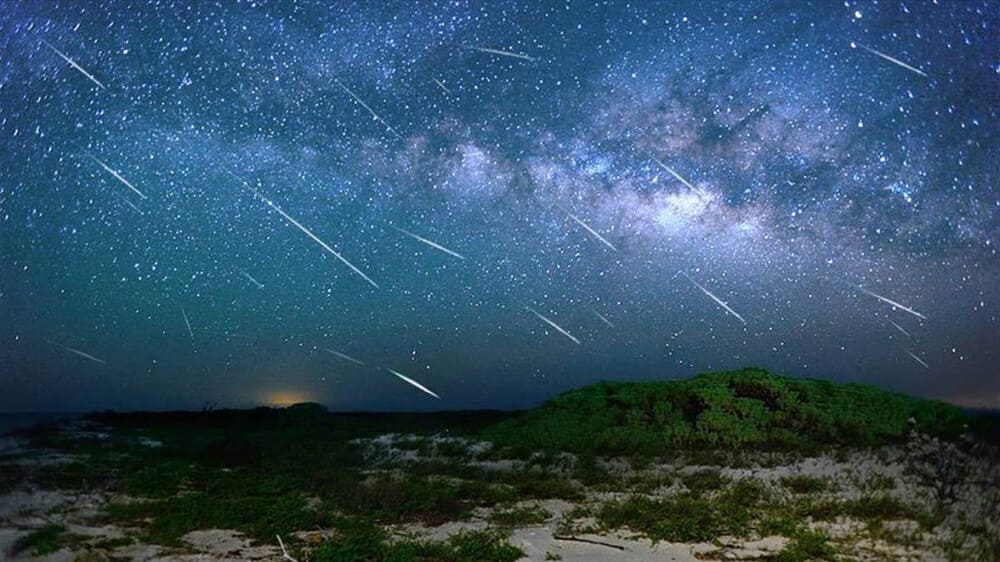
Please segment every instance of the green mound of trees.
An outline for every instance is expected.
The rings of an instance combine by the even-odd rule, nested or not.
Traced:
[[[677,449],[712,448],[800,449],[827,446],[872,446],[899,440],[911,429],[943,437],[959,436],[969,419],[960,408],[940,402],[883,391],[873,386],[784,377],[757,368],[735,371],[702,374],[690,379],[652,382],[604,382],[563,393],[538,408],[485,429],[482,436],[500,445],[526,451],[544,449],[603,455],[660,455]]]

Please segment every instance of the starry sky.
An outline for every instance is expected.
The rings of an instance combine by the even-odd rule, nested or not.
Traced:
[[[339,410],[410,410],[529,407],[563,390],[606,379],[672,378],[753,365],[798,376],[862,382],[979,407],[1000,407],[1000,158],[997,111],[1000,98],[1000,6],[992,1],[492,2],[239,2],[7,1],[0,7],[0,411],[190,408],[317,401]]]

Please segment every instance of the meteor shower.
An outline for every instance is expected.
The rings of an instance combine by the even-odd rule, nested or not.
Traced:
[[[1000,4],[996,0],[494,1],[3,0],[0,17],[0,559],[37,562],[194,561],[384,562],[954,560],[1000,560]]]

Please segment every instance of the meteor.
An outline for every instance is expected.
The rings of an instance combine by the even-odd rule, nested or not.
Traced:
[[[415,387],[423,392],[432,396],[435,398],[440,399],[440,397],[432,391],[418,382],[390,368],[385,368],[392,374],[411,385]]]
[[[929,77],[926,73],[917,68],[914,67],[888,55],[864,45],[852,43],[852,47],[856,45],[869,52],[879,57],[920,75],[924,77]]]
[[[651,154],[647,155],[662,168],[688,188],[697,192],[704,197],[708,198],[707,192],[693,185],[671,168]]]
[[[355,273],[376,288],[380,288],[377,284],[349,261],[300,223],[289,215],[267,197],[234,174],[230,170],[225,170],[261,199],[290,223],[296,227],[318,244],[325,250],[347,266]]]
[[[692,278],[685,272],[681,273],[707,296],[708,296],[727,311],[738,319],[744,324],[746,324],[746,320],[724,302]]]
[[[194,338],[193,331],[186,312],[182,306],[181,310],[186,327],[193,342]]]
[[[89,354],[82,351],[60,343],[50,340],[49,339],[49,343],[50,343],[70,352],[87,359],[100,364],[105,364],[104,360]]]
[[[334,79],[335,82],[357,102],[371,114],[374,120],[382,123],[387,129],[398,137],[402,138],[402,136],[383,119],[369,106],[348,88],[338,80]]]
[[[859,290],[884,302],[918,317],[925,320],[928,318],[925,315],[913,309],[899,303],[895,301],[882,296],[863,288],[864,287],[856,286]]]
[[[257,280],[247,272],[239,267],[238,270],[242,275],[259,288],[264,288],[264,285]]]
[[[51,44],[44,40],[40,41],[65,61],[102,89],[106,87],[92,75],[73,60]]]
[[[148,198],[133,185],[116,171],[95,156],[87,152],[88,156],[119,181],[136,193],[144,199]]]
[[[902,333],[908,337],[911,337],[911,335],[897,323],[894,321],[890,319],[891,320],[888,320],[892,325]]]
[[[905,352],[916,361],[922,365],[924,367],[929,369],[929,365],[919,357],[910,351],[905,349],[904,350]]]
[[[540,313],[533,308],[527,305],[524,305],[525,309],[529,311],[550,326],[574,342],[579,345],[581,342],[567,331],[550,319]]]
[[[565,209],[564,211],[568,216],[601,242],[613,250],[617,252],[617,248],[587,224],[576,216]]]
[[[422,237],[404,229],[391,225],[390,226],[394,229],[410,237],[431,247],[448,254],[463,260],[465,259],[465,257],[428,239]]]
[[[120,199],[134,210],[140,214],[140,216],[144,214],[139,207],[123,196],[120,196]]]
[[[592,309],[592,312],[601,320],[611,328],[615,328],[614,324],[608,320],[605,316],[595,310]]]
[[[535,61],[535,58],[524,54],[490,48],[465,45],[465,48],[491,54],[521,59],[531,61]]]
[[[366,364],[361,361],[348,355],[338,351],[328,348],[321,347],[320,349],[330,354],[358,365],[364,366]]]
[[[436,84],[438,86],[448,95],[452,94],[451,93],[449,89],[439,80],[435,77],[432,76],[432,79]]]

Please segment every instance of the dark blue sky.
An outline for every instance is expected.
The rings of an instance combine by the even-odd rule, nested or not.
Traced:
[[[7,2],[0,6],[0,383],[0,411],[200,407],[206,400],[235,405],[309,399],[340,409],[420,409],[529,406],[562,390],[603,379],[669,378],[753,364],[794,375],[869,382],[913,393],[1000,408],[1000,290],[997,104],[1000,90],[1000,10],[993,2],[767,2],[571,3],[85,2]],[[440,395],[437,400],[389,369]]]

